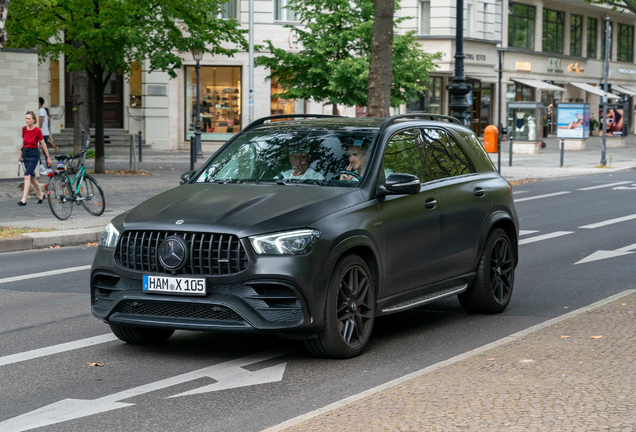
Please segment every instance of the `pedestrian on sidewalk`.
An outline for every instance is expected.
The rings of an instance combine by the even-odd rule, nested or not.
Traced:
[[[59,148],[54,143],[50,133],[50,114],[47,108],[43,106],[45,102],[43,98],[39,96],[39,109],[38,113],[39,119],[39,128],[41,129],[44,140],[47,145],[51,145],[55,150],[56,153]]]
[[[38,144],[41,146],[46,156],[47,165],[51,166],[51,161],[47,146],[42,133],[41,129],[36,126],[36,114],[32,111],[27,111],[25,118],[26,126],[22,128],[23,145],[21,153],[19,158],[19,162],[23,162],[25,166],[24,185],[23,197],[17,205],[26,206],[30,188],[32,182],[35,189],[38,195],[38,205],[43,202],[44,195],[35,174],[40,158]]]

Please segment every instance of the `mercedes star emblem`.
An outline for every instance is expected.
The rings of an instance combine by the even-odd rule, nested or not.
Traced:
[[[177,220],[175,223],[175,224],[180,225],[184,223],[184,220]]]
[[[160,245],[158,253],[160,262],[167,270],[176,271],[182,268],[187,261],[187,245],[181,236],[172,236],[165,239]]]

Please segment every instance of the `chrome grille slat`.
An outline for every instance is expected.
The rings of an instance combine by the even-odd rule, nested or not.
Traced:
[[[239,239],[235,235],[208,233],[184,232],[150,231],[134,230],[124,232],[115,251],[115,260],[118,265],[130,271],[148,272],[172,274],[174,273],[166,270],[159,261],[157,255],[162,241],[169,236],[180,235],[186,242],[189,254],[185,267],[173,274],[195,275],[230,275],[243,271],[248,265],[247,255]]]

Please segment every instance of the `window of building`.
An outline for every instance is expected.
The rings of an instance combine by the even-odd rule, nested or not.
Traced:
[[[519,83],[516,83],[507,85],[507,91],[506,98],[507,102],[533,101],[534,101],[534,88],[529,86],[524,85]]]
[[[466,0],[466,7],[464,32],[464,36],[469,37],[473,37],[473,22],[474,18],[473,13],[473,0]]]
[[[137,62],[131,62],[130,88],[130,107],[142,107],[142,74],[141,65]]]
[[[50,63],[50,79],[51,83],[50,88],[51,89],[50,106],[60,106],[60,80],[59,61],[53,59]]]
[[[580,15],[570,14],[570,55],[577,56],[582,56],[582,29],[583,17]]]
[[[386,177],[393,173],[403,173],[415,175],[419,178],[420,182],[424,182],[424,172],[422,162],[419,151],[416,130],[406,130],[392,136],[388,143],[382,161]]]
[[[535,17],[535,7],[527,5],[515,3],[509,3],[509,46],[517,48],[534,49]]]
[[[602,60],[604,60],[606,55],[606,35],[607,23],[603,22],[600,34],[601,38],[601,50]],[[613,29],[613,25],[610,21],[609,25],[611,30],[610,35],[610,41],[608,49],[609,55],[609,60],[612,60],[612,51]]]
[[[443,100],[444,91],[443,84],[443,77],[429,77],[429,83],[427,84],[427,88],[424,92],[420,93],[414,98],[410,99],[407,103],[407,112],[426,112],[436,114],[442,114],[444,101]]]
[[[278,94],[284,93],[285,90],[279,85],[278,81],[275,78],[271,80],[271,115],[288,114],[292,114],[296,113],[295,99],[282,99],[278,97]]]
[[[587,57],[592,58],[596,58],[597,54],[596,50],[597,46],[597,19],[587,17]]]
[[[239,9],[238,4],[238,0],[226,0],[226,2],[221,5],[222,13],[221,11],[220,17],[223,19],[228,19],[232,18],[234,19],[238,19],[238,15]]]
[[[420,34],[425,35],[430,35],[430,0],[420,1]]]
[[[543,9],[543,31],[542,50],[546,52],[558,53],[563,54],[563,43],[564,29],[565,13],[561,11],[555,11],[547,9]]]
[[[618,43],[617,50],[617,60],[625,62],[633,62],[634,58],[634,48],[633,50],[634,42],[634,27],[629,25],[619,24],[618,27],[618,32],[617,39]]]
[[[241,130],[241,67],[201,66],[200,71],[200,91],[201,103],[200,107],[202,139],[207,140],[224,140],[229,138],[226,134],[235,134]],[[186,139],[190,138],[195,132],[196,118],[196,68],[189,65],[186,69],[185,113],[186,125]]]
[[[297,17],[296,12],[288,7],[293,3],[293,0],[275,0],[275,21],[298,21]]]

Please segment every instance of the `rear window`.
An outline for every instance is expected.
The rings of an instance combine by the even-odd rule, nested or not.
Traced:
[[[481,143],[475,133],[459,132],[459,134],[464,140],[473,150],[477,155],[482,162],[489,168],[496,171],[496,167],[491,159],[485,151]]]

